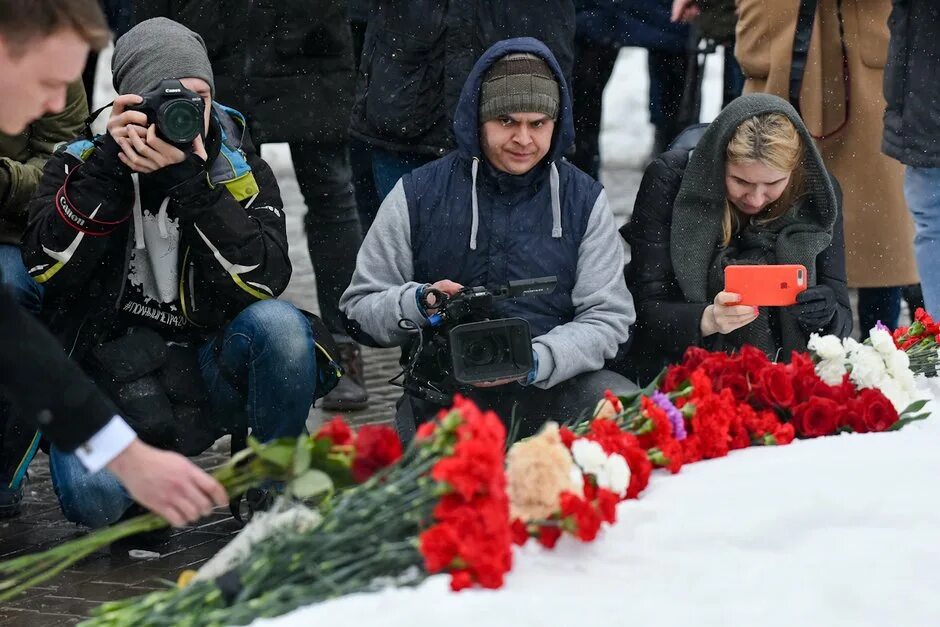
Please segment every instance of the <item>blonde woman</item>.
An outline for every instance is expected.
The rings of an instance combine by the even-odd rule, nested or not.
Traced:
[[[774,358],[787,360],[792,350],[803,350],[812,331],[847,336],[853,327],[846,284],[840,189],[828,173],[808,131],[791,105],[774,95],[754,94],[737,98],[708,126],[694,147],[669,150],[648,166],[639,190],[631,222],[620,231],[631,247],[632,259],[625,274],[638,311],[634,339],[625,368],[642,381],[650,380],[665,364],[678,360],[689,345],[732,351],[750,343]],[[792,307],[756,308],[738,305],[739,295],[724,291],[724,267],[733,264],[803,264],[807,269],[809,287]]]

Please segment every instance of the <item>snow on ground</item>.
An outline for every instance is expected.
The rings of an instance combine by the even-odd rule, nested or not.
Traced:
[[[489,625],[653,625],[663,627],[758,625],[765,627],[803,625],[833,627],[927,626],[940,624],[940,542],[940,509],[936,497],[936,480],[940,473],[940,420],[939,416],[892,433],[838,436],[798,442],[779,448],[756,448],[735,452],[726,458],[690,465],[673,477],[659,470],[639,500],[620,504],[617,525],[606,530],[595,543],[586,545],[566,536],[552,552],[531,544],[515,552],[514,568],[501,591],[449,592],[447,576],[436,576],[414,589],[390,589],[372,594],[353,595],[300,610],[277,619],[255,621],[257,627],[285,627],[306,625],[410,627],[445,623],[451,627]]]

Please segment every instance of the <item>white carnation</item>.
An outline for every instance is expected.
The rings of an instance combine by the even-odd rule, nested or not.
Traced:
[[[600,444],[591,440],[580,438],[574,441],[571,448],[572,455],[575,461],[584,473],[600,477],[603,472],[607,460],[607,456]]]
[[[895,380],[887,376],[881,383],[878,388],[882,393],[892,404],[895,409],[899,414],[905,410],[914,400],[910,394]]]
[[[899,352],[896,347],[895,343],[890,333],[883,329],[875,328],[870,331],[871,346],[879,353],[887,357],[893,353]]]
[[[878,388],[887,375],[885,363],[880,354],[872,347],[861,345],[857,345],[850,355],[849,359],[851,366],[851,380],[860,388]]]
[[[816,373],[822,381],[831,386],[835,386],[841,384],[847,371],[843,359],[837,360],[824,360],[819,362],[815,367]]]
[[[827,335],[823,336],[813,333],[810,337],[808,344],[808,348],[818,355],[822,360],[839,361],[843,361],[846,355],[845,350],[840,339],[833,335]]]
[[[621,497],[625,496],[631,477],[629,466],[622,455],[615,453],[608,457],[603,474],[603,478],[598,477],[598,485],[615,493]]]

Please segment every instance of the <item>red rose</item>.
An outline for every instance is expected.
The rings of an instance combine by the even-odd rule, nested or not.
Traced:
[[[794,402],[794,388],[792,378],[783,365],[772,365],[765,368],[758,374],[755,389],[755,396],[759,403],[770,408],[790,409]]]
[[[899,415],[891,403],[882,392],[876,389],[863,389],[859,395],[858,404],[863,413],[864,424],[870,432],[880,432],[885,431],[897,422]]]
[[[378,471],[395,463],[402,457],[403,450],[396,431],[390,427],[377,425],[365,425],[358,430],[355,446],[355,456],[352,463],[351,470],[354,480],[358,483],[363,483]]]
[[[353,440],[353,433],[350,428],[340,416],[336,416],[331,420],[323,425],[314,435],[314,439],[329,439],[334,446],[343,446],[352,444]]]
[[[746,376],[740,373],[732,372],[728,372],[719,376],[715,383],[716,388],[725,388],[729,389],[736,400],[740,402],[744,402],[749,397],[751,390]]]
[[[751,345],[745,345],[740,352],[740,356],[743,367],[746,373],[756,376],[761,371],[771,363],[766,354],[762,351]]]
[[[864,419],[864,408],[861,407],[858,399],[853,399],[847,405],[842,417],[842,421],[840,426],[846,426],[852,429],[853,432],[860,433],[867,433],[869,429]]]
[[[842,408],[835,402],[830,399],[815,397],[799,405],[794,409],[792,422],[797,434],[803,437],[818,437],[833,434],[838,428],[841,422]]]

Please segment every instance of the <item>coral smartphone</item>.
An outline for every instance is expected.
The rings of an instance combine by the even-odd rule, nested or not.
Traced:
[[[725,292],[741,294],[741,302],[736,304],[755,306],[786,306],[795,304],[797,296],[807,288],[806,268],[802,265],[730,265],[725,267]]]

